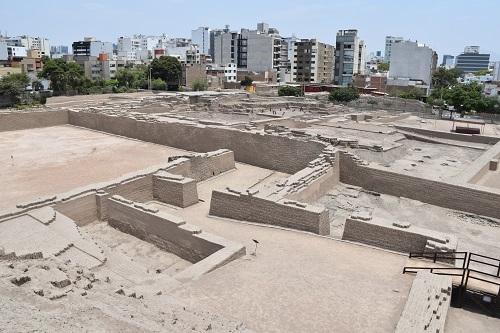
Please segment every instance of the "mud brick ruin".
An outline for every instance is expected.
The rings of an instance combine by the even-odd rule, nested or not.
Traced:
[[[17,322],[20,330],[81,330],[199,332],[454,332],[459,328],[474,331],[494,331],[500,327],[500,320],[454,305],[457,292],[472,290],[495,296],[500,285],[495,258],[500,258],[500,126],[488,123],[480,136],[452,133],[449,121],[430,117],[425,104],[390,98],[363,97],[350,105],[333,105],[322,95],[301,98],[250,95],[238,92],[193,93],[126,94],[84,99],[78,96],[34,110],[0,112],[1,191],[0,196],[0,302],[2,306],[0,325]],[[492,274],[481,283],[471,271],[487,273],[469,259],[480,254],[488,257]],[[467,287],[461,278],[438,273],[454,271],[468,273]],[[25,318],[35,316],[41,327]],[[489,304],[500,301],[493,296]]]

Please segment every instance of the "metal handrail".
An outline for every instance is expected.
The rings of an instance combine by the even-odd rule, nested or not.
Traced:
[[[472,253],[471,251],[470,255],[472,256],[476,256],[488,259],[493,260],[500,262],[500,259],[487,256],[475,253]]]
[[[469,278],[472,279],[477,280],[498,286],[499,290],[497,296],[500,297],[500,280],[496,282],[472,275],[469,273],[475,273],[484,275],[495,278],[500,279],[500,259],[499,259],[470,252],[437,252],[431,253],[427,252],[415,253],[409,252],[409,258],[418,258],[433,259],[434,263],[439,259],[443,258],[448,259],[463,260],[463,268],[453,267],[415,267],[405,266],[403,269],[403,274],[408,273],[416,273],[420,270],[427,270],[436,275],[461,276],[460,289],[460,294],[461,304],[463,304],[464,295],[468,285]],[[471,262],[487,265],[487,266],[498,267],[497,275],[475,269],[469,267]],[[498,261],[498,265],[476,259],[474,257],[484,258],[490,260]],[[455,274],[448,271],[457,271],[457,270],[461,271],[461,274]],[[444,271],[448,272],[439,272],[439,270]],[[464,255],[460,257],[457,255]]]
[[[403,269],[403,274],[406,273],[417,273],[413,271],[410,270],[430,270],[430,272],[436,274],[441,275],[460,276],[464,275],[463,274],[463,269],[462,268],[450,267],[419,267],[415,267],[405,266]],[[462,271],[462,273],[461,274],[443,273],[436,272],[434,273],[434,270],[458,270]]]

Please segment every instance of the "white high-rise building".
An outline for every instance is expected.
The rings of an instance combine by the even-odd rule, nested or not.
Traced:
[[[437,63],[437,54],[431,48],[419,43],[410,41],[404,41],[393,45],[391,57],[391,61],[389,71],[389,77],[387,82],[387,86],[395,86],[399,89],[407,89],[403,87],[415,87],[423,90],[429,94],[433,71]]]
[[[145,60],[149,58],[152,54],[153,50],[157,47],[162,37],[148,36],[139,35],[135,35],[132,37],[122,37],[118,38],[117,49],[117,54],[118,58],[126,60]]]
[[[493,81],[500,81],[500,61],[498,61],[494,63],[494,69],[492,74],[493,76]]]
[[[389,63],[390,63],[391,59],[392,48],[394,44],[402,42],[404,40],[403,37],[386,36],[385,45],[384,62]]]
[[[32,37],[25,35],[22,36],[14,37],[7,39],[7,43],[12,46],[24,47],[27,50],[39,50],[42,56],[50,56],[50,46],[48,38],[38,37]]]
[[[336,36],[334,80],[335,84],[346,86],[352,84],[354,76],[360,74],[364,74],[365,70],[365,60],[366,46],[363,40],[359,39],[358,31],[354,29],[350,29],[348,30],[339,30]]]
[[[199,52],[206,55],[210,54],[210,29],[207,27],[200,27],[191,31],[191,39],[192,43],[198,46]]]
[[[391,63],[389,71],[389,77],[397,79],[400,78],[406,78],[415,81],[423,81],[425,84],[430,85],[432,76],[434,51],[425,45],[410,41],[405,41],[394,45],[393,44],[391,59]]]

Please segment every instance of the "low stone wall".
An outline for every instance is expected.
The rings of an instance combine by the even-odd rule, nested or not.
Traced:
[[[225,172],[234,168],[234,156],[232,152],[227,150],[219,150],[214,152],[189,155],[177,158],[170,162],[128,174],[112,181],[93,184],[75,189],[65,193],[61,193],[32,201],[17,204],[14,210],[10,209],[0,212],[0,221],[23,213],[31,209],[52,205],[58,211],[74,220],[80,226],[99,220],[105,220],[107,216],[107,198],[113,195],[119,195],[135,201],[144,202],[154,200],[153,191],[153,175],[163,170],[172,174],[195,177],[199,180],[204,180],[212,176]]]
[[[423,271],[416,274],[405,306],[395,331],[397,333],[444,332],[446,317],[450,306],[452,287],[452,280],[450,276],[446,276],[438,275]]]
[[[169,204],[184,208],[197,203],[198,201],[197,184],[194,179],[185,177],[181,175],[176,175],[163,171],[153,174],[153,197],[157,200]]]
[[[313,203],[329,191],[339,183],[340,171],[338,153],[333,147],[329,147],[316,159],[308,163],[307,167],[292,175],[277,185],[283,189],[279,191],[286,198],[292,200],[309,203]]]
[[[320,206],[315,206],[286,199],[280,199],[276,201],[264,197],[260,197],[258,193],[252,192],[251,190],[243,191],[239,191],[228,188],[221,191],[213,190],[212,195],[210,209],[210,215],[277,226],[289,228],[311,232],[322,235],[329,235],[330,231],[329,216],[328,210],[324,207]]]
[[[188,224],[180,217],[165,213],[136,202],[125,199],[119,196],[114,196],[108,199],[108,222],[111,226],[145,241],[149,242],[164,250],[172,253],[192,263],[202,263],[198,268],[192,268],[178,277],[182,279],[197,277],[201,274],[206,273],[224,264],[245,254],[245,248],[241,245],[207,233],[195,226]]]
[[[443,207],[492,217],[496,218],[500,218],[500,208],[497,206],[500,201],[500,191],[491,190],[480,186],[470,184],[466,186],[443,181],[436,181],[383,170],[382,167],[363,161],[353,154],[345,152],[340,152],[340,181],[345,183],[362,187],[368,190],[400,197],[404,197]]]
[[[205,153],[200,153],[190,156],[189,161],[188,177],[192,178],[199,182],[228,171],[235,168],[234,152],[227,149],[220,149]]]
[[[500,142],[499,142],[489,149],[478,158],[473,161],[470,165],[459,174],[453,178],[453,182],[458,184],[475,183],[479,181],[482,177],[490,171],[490,165],[491,161],[500,158]]]
[[[234,157],[237,161],[269,169],[287,173],[295,173],[302,169],[322,152],[326,144],[309,138],[304,140],[275,135],[267,135],[232,128],[212,126],[162,122],[151,120],[139,120],[129,117],[98,113],[69,111],[69,124],[97,130],[164,145],[196,152],[208,152],[223,148],[234,152]]]
[[[60,201],[56,203],[54,207],[56,211],[65,215],[72,219],[72,220],[77,221],[77,225],[82,226],[93,222],[98,219],[97,213],[96,196],[94,191],[88,193],[84,193],[75,197]]]
[[[452,252],[456,250],[457,246],[457,239],[453,236],[430,230],[412,226],[408,223],[396,223],[390,224],[385,221],[373,220],[370,218],[362,219],[354,215],[346,219],[342,239],[361,243],[394,251],[406,253],[413,252],[423,253],[424,252]]]
[[[0,132],[5,131],[10,131],[44,127],[64,125],[69,123],[68,111],[63,110],[51,111],[34,111],[30,110],[29,112],[4,112],[0,113]]]
[[[153,200],[153,173],[159,170],[155,169],[145,174],[138,174],[120,181],[109,184],[102,184],[94,189],[87,191],[75,196],[67,196],[55,204],[55,209],[73,219],[80,226],[88,224],[98,220],[105,220],[107,217],[107,203],[106,199],[113,195],[118,195],[123,196],[131,200],[145,202]]]

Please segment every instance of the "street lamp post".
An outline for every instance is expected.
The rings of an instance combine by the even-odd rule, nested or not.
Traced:
[[[149,90],[152,90],[152,68],[150,65],[149,70],[149,75],[148,82]]]

